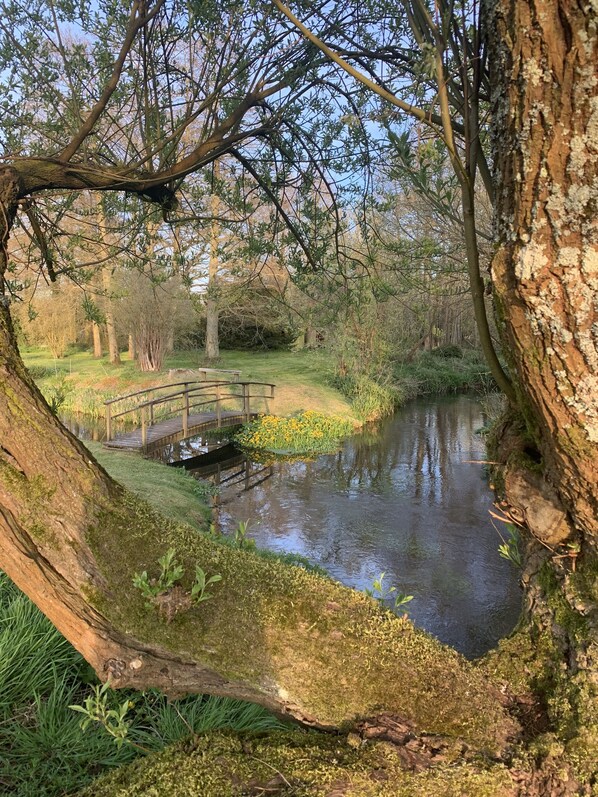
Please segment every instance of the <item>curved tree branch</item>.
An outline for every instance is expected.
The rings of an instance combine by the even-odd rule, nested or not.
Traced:
[[[92,109],[89,115],[71,141],[60,153],[59,158],[66,161],[71,159],[91,132],[105,109],[118,84],[126,58],[130,51],[138,31],[149,21],[154,18],[166,0],[157,0],[153,9],[144,14],[145,3],[140,0],[134,0],[125,37],[111,76],[99,99]]]

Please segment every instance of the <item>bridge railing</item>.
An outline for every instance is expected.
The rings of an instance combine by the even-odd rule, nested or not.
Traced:
[[[234,405],[241,404],[238,408],[239,415],[247,421],[256,411],[256,400],[260,400],[267,412],[269,399],[273,398],[275,385],[261,382],[233,382],[225,381],[211,382],[185,381],[142,390],[106,401],[106,442],[112,441],[114,433],[114,421],[118,419],[130,419],[141,426],[142,445],[146,446],[148,429],[157,422],[178,416],[182,417],[182,433],[187,436],[189,428],[189,419],[193,411],[208,412],[210,407],[215,414],[218,428],[222,423],[222,412]],[[119,401],[124,409],[117,408]]]

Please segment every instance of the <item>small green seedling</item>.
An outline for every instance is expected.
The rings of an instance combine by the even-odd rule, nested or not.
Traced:
[[[398,592],[395,597],[394,604],[394,609],[396,610],[407,611],[401,608],[413,599],[414,595],[408,595],[402,592]]]
[[[506,540],[501,534],[502,543],[498,549],[499,553],[502,558],[506,559],[519,568],[523,567],[522,555],[519,547],[520,537],[519,533],[516,527],[511,524],[506,525],[509,536]]]
[[[150,602],[158,596],[174,586],[181,578],[184,572],[183,566],[175,563],[175,558],[176,552],[174,548],[170,548],[158,561],[161,568],[160,574],[157,579],[149,579],[147,571],[144,571],[140,574],[134,574],[133,581],[134,586],[140,590],[145,598]]]
[[[222,576],[220,574],[216,574],[206,579],[206,574],[202,568],[197,564],[195,580],[192,586],[191,593],[191,597],[194,603],[198,604],[213,597],[213,595],[206,592],[206,591],[209,586],[222,580]]]
[[[115,741],[117,747],[121,747],[126,740],[131,723],[126,720],[126,714],[135,704],[127,699],[115,709],[109,708],[108,703],[109,681],[104,684],[95,686],[93,694],[85,698],[84,705],[70,705],[69,708],[84,715],[80,724],[81,730],[86,730],[91,723],[99,723]]]
[[[380,603],[384,603],[392,598],[394,593],[394,609],[397,610],[405,611],[402,607],[413,599],[414,595],[408,595],[402,592],[398,592],[395,586],[387,587],[384,584],[385,575],[384,571],[373,583],[371,589],[366,589],[365,592],[368,596],[374,598]]]
[[[240,549],[251,550],[255,548],[255,541],[251,538],[247,537],[247,534],[249,526],[249,520],[245,521],[239,521],[238,526],[234,534],[234,542]]]
[[[212,597],[207,591],[210,586],[222,579],[222,575],[216,574],[208,578],[204,570],[197,564],[195,571],[195,579],[192,585],[190,593],[185,591],[179,583],[184,574],[184,568],[174,560],[176,553],[174,548],[170,548],[158,561],[161,569],[157,579],[149,579],[147,571],[133,575],[133,585],[140,590],[148,605],[157,606],[161,615],[167,618],[167,623],[178,613],[190,607],[191,603],[198,604]]]

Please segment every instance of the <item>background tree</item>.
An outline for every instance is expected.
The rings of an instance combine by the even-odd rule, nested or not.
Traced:
[[[514,397],[512,386],[498,358],[493,344],[484,301],[484,286],[480,270],[478,238],[475,216],[475,186],[478,172],[490,197],[494,192],[481,134],[480,119],[484,99],[489,97],[489,85],[485,68],[485,44],[481,32],[481,18],[477,4],[462,4],[459,17],[452,5],[442,1],[433,13],[422,0],[405,0],[400,5],[403,14],[397,15],[392,5],[384,6],[372,14],[342,7],[309,7],[305,25],[279,0],[274,0],[277,7],[304,36],[349,75],[412,119],[426,126],[443,142],[460,189],[463,230],[471,296],[481,345],[493,375],[501,390],[510,398]],[[399,136],[390,129],[390,136],[403,151],[410,137],[404,133]],[[310,27],[322,31],[322,36],[317,36]]]

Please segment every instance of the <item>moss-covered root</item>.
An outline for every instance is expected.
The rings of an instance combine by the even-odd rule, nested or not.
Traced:
[[[141,760],[97,781],[77,797],[240,797],[244,795],[272,794],[279,797],[413,797],[506,797],[513,794],[513,783],[507,770],[501,765],[473,761],[467,762],[460,758],[460,748],[443,751],[443,762],[437,766],[419,771],[406,771],[404,751],[384,742],[364,742],[354,735],[339,737],[310,733],[291,732],[273,734],[261,738],[214,733],[172,747],[150,758]]]

